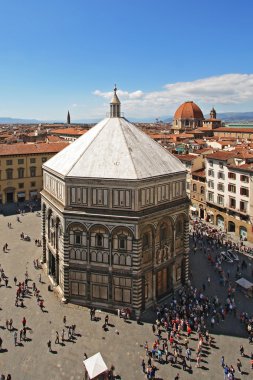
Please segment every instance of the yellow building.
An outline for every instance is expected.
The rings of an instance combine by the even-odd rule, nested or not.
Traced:
[[[55,154],[68,145],[65,141],[58,143],[50,143],[14,144],[10,145],[4,144],[0,145],[0,204],[5,205],[8,203],[14,203],[35,200],[40,198],[40,192],[43,188],[42,165],[45,162]]]

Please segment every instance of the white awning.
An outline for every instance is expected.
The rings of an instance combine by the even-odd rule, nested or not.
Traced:
[[[34,196],[37,195],[37,191],[30,191],[30,196]]]
[[[253,283],[252,283],[246,279],[245,278],[241,278],[237,280],[236,283],[245,289],[247,289],[247,290],[253,287]]]
[[[215,214],[211,211],[207,211],[207,214],[211,215]]]
[[[17,196],[20,197],[25,197],[25,192],[18,192]]]
[[[197,211],[196,207],[192,206],[190,206],[190,211],[195,211],[193,212]]]
[[[90,379],[92,379],[108,370],[108,369],[99,351],[98,353],[83,361],[85,367],[88,373]]]

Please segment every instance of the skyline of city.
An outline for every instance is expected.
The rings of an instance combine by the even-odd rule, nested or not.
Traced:
[[[197,102],[206,114],[214,105],[218,113],[232,111],[252,111],[253,90],[252,53],[249,48],[251,41],[250,18],[252,3],[248,0],[244,2],[245,7],[237,8],[237,1],[231,1],[228,9],[225,3],[221,4],[216,0],[209,4],[198,0],[191,4],[185,0],[177,4],[151,0],[137,3],[131,0],[120,4],[115,0],[90,2],[77,0],[74,4],[67,1],[44,2],[35,4],[29,0],[24,4],[14,1],[1,5],[1,11],[4,16],[0,28],[2,36],[0,54],[2,66],[0,77],[1,88],[0,109],[0,117],[36,118],[40,120],[64,120],[69,108],[72,120],[85,119],[99,119],[104,117],[107,111],[107,106],[115,81],[122,103],[122,110],[128,118],[158,118],[172,115],[182,101],[191,100]]]

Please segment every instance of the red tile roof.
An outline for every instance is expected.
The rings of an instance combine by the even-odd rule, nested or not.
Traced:
[[[62,129],[56,129],[52,131],[53,134],[57,134],[72,135],[82,135],[86,133],[88,131],[84,129],[68,128],[64,128]]]
[[[58,143],[41,143],[27,144],[19,143],[13,144],[7,145],[9,144],[4,144],[0,145],[0,156],[16,155],[33,154],[52,153],[56,153],[60,151],[70,144],[66,142],[60,142]]]

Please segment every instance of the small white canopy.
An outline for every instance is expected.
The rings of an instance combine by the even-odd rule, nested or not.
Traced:
[[[108,370],[108,369],[99,351],[98,353],[83,361],[84,364],[88,373],[90,379],[92,379]]]
[[[241,278],[237,280],[236,283],[245,289],[249,289],[253,287],[253,283],[252,283],[244,278]]]
[[[197,211],[196,207],[192,206],[190,206],[190,210],[194,212]]]

